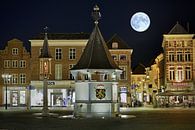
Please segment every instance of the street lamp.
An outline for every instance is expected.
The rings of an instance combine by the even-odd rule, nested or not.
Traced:
[[[7,111],[7,84],[10,79],[11,79],[11,75],[9,74],[2,74],[2,77],[4,80],[6,90],[5,97],[5,108]]]

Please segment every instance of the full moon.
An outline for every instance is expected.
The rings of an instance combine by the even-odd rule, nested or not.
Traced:
[[[130,22],[131,26],[135,31],[140,32],[146,31],[149,27],[150,25],[150,20],[149,16],[145,13],[141,12],[139,12],[135,13],[131,18],[131,21]]]

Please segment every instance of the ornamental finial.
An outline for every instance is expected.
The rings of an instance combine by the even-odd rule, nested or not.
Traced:
[[[99,8],[96,4],[93,9],[92,16],[95,22],[93,23],[98,24],[98,21],[101,17],[100,10],[99,12]]]

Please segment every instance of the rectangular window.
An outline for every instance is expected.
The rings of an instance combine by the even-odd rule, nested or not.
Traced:
[[[168,57],[170,62],[173,62],[174,60],[174,52],[168,52],[169,57]]]
[[[61,60],[62,58],[62,49],[60,48],[56,48],[55,51],[55,59],[57,60]]]
[[[185,70],[185,76],[186,80],[191,80],[191,67],[186,67]]]
[[[24,60],[20,60],[20,65],[19,63],[20,68],[26,68],[26,61]]]
[[[180,51],[178,52],[177,53],[177,60],[178,62],[182,62],[183,60],[182,54],[183,55],[181,51]]]
[[[76,49],[74,48],[69,48],[69,59],[71,60],[75,60],[76,58]]]
[[[26,74],[20,74],[20,84],[25,84],[26,82]]]
[[[16,60],[12,60],[12,68],[18,68],[18,61]]]
[[[191,61],[191,56],[190,52],[185,52],[185,61]]]
[[[69,71],[69,78],[70,80],[74,80],[74,78],[72,74],[70,73],[70,69]],[[74,66],[74,64],[69,64],[69,69],[73,68]]]
[[[175,80],[175,76],[174,67],[170,67],[169,70],[169,80]]]
[[[116,54],[112,54],[113,61],[114,60],[118,60],[118,58]]]
[[[124,54],[122,54],[118,57],[121,57],[119,59],[123,61],[127,60],[126,55]]]
[[[10,60],[4,60],[4,68],[10,68]]]
[[[55,79],[57,80],[61,80],[62,78],[62,64],[55,64]]]
[[[10,82],[12,77],[7,79],[4,78],[3,81],[4,79],[4,84],[10,84],[12,82]]]
[[[120,80],[126,80],[127,78],[127,67],[125,66],[120,66],[121,70],[122,68],[122,73],[120,75]]]
[[[18,48],[12,48],[12,55],[18,55]]]
[[[18,74],[12,74],[12,84],[18,84]]]
[[[175,80],[180,81],[182,81],[184,79],[183,74],[183,68],[182,67],[178,67],[177,70],[177,79]]]

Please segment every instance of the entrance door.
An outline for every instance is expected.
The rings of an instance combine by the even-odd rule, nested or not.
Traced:
[[[14,106],[18,106],[18,98],[19,100],[18,95],[19,97],[18,91],[12,91],[11,96],[10,100],[11,98],[11,105]]]
[[[51,98],[51,106],[62,106],[63,104],[63,94],[61,93],[51,93],[50,100]]]

